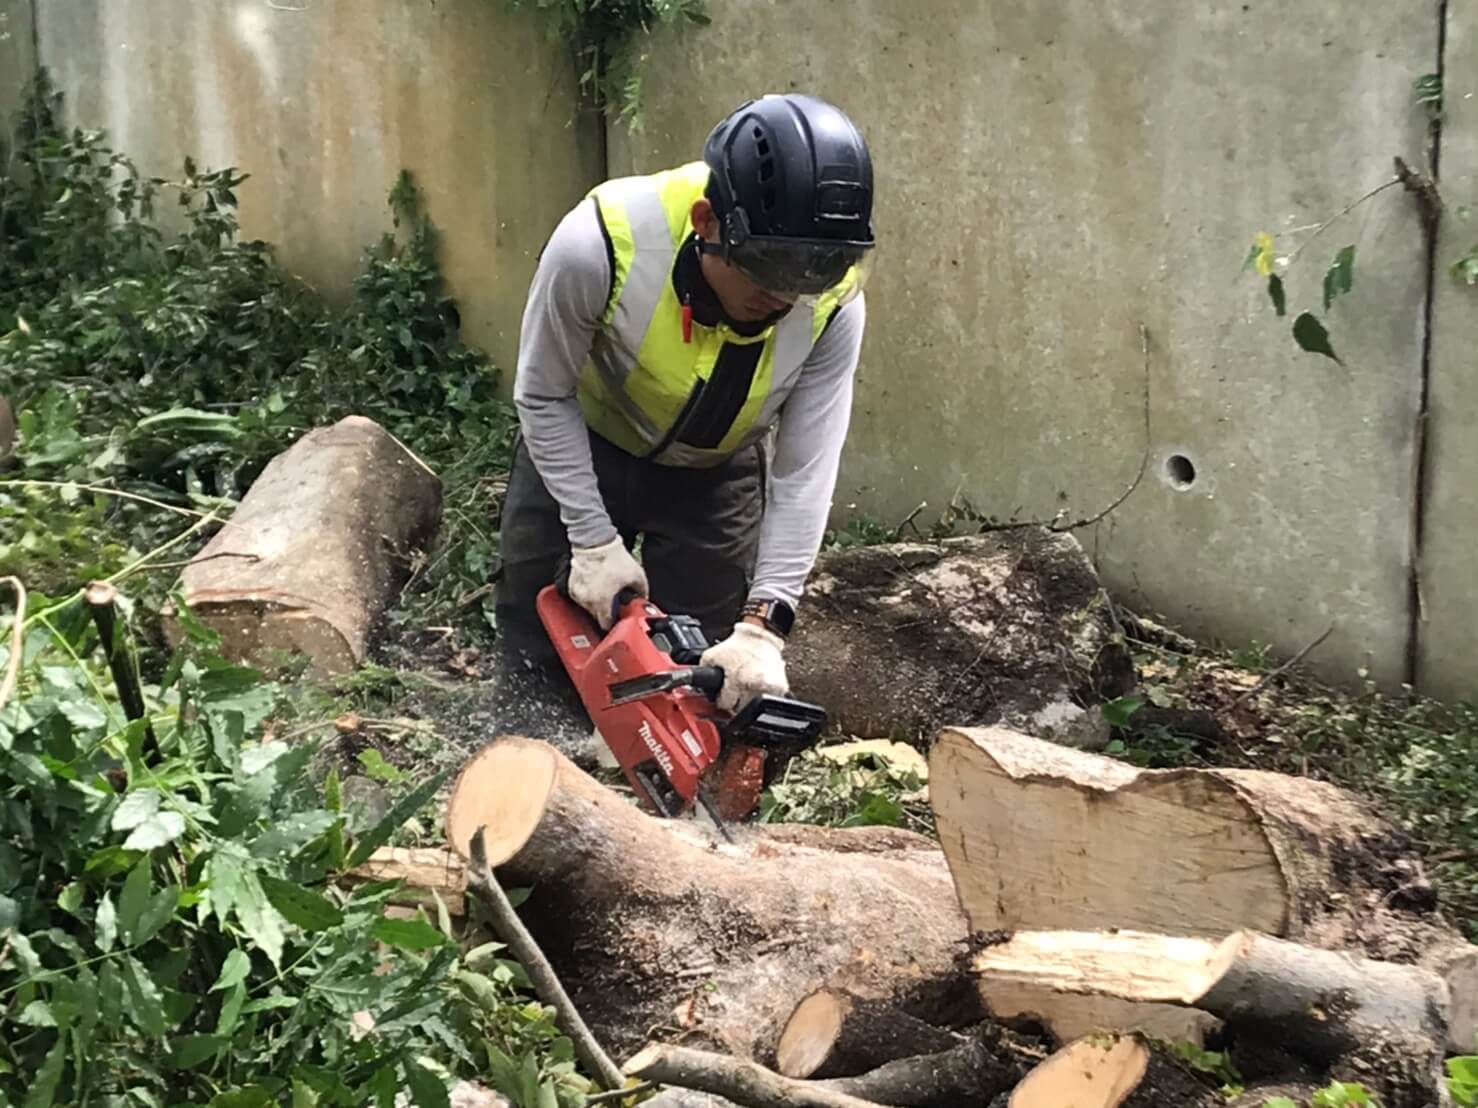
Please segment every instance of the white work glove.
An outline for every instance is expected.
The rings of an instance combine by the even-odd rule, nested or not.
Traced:
[[[730,636],[706,650],[700,659],[702,664],[719,666],[724,670],[725,680],[717,698],[717,705],[725,711],[736,712],[755,696],[766,694],[783,695],[788,691],[788,680],[782,655],[784,640],[773,632],[751,623],[741,622],[735,625]]]
[[[592,615],[602,630],[608,630],[613,622],[613,603],[622,589],[631,589],[644,596],[649,596],[649,586],[644,570],[627,549],[619,535],[607,543],[597,547],[572,549],[567,588],[571,598]]]

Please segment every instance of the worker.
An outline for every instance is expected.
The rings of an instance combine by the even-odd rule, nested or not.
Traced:
[[[871,155],[855,124],[838,108],[811,95],[766,95],[741,105],[710,132],[700,162],[600,184],[559,222],[541,253],[523,317],[514,391],[519,427],[501,518],[501,562],[495,613],[501,647],[522,666],[557,668],[555,654],[534,608],[537,591],[557,579],[603,629],[611,625],[616,597],[628,588],[700,621],[711,644],[702,662],[722,666],[727,677],[718,704],[733,712],[757,694],[787,692],[784,645],[824,534],[848,422],[865,316],[862,283],[873,246]]]

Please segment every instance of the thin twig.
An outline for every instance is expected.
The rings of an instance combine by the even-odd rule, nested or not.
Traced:
[[[487,859],[484,837],[486,827],[481,825],[470,840],[468,886],[482,895],[493,916],[494,923],[501,936],[527,973],[541,999],[555,1008],[559,1023],[572,1042],[576,1056],[591,1074],[607,1089],[620,1090],[626,1083],[625,1077],[591,1032],[561,984],[557,975],[520,919],[497,880]]]
[[[194,517],[204,517],[207,513],[171,504],[141,495],[96,485],[32,479],[0,480],[0,487],[10,487],[84,491],[133,501],[177,514]]]
[[[0,583],[9,584],[15,592],[15,612],[11,629],[10,655],[3,680],[0,680],[0,708],[4,707],[17,683],[23,655],[25,615],[27,603],[27,592],[21,580],[15,576],[0,577]]]
[[[1273,680],[1290,669],[1303,659],[1329,637],[1335,628],[1333,622],[1325,631],[1299,651],[1286,662],[1262,677],[1259,681],[1232,700],[1230,707],[1235,707],[1256,694],[1264,688]]]
[[[927,506],[927,501],[922,501],[893,529],[892,536],[895,542],[901,539],[903,531],[906,527],[912,527],[916,534],[920,534],[919,529],[915,521]]]
[[[651,1082],[642,1082],[626,1088],[621,1088],[600,1093],[586,1096],[584,1101],[586,1105],[598,1104],[625,1099],[626,1097],[639,1095],[654,1090],[657,1086]]]
[[[1299,255],[1329,227],[1361,204],[1377,195],[1381,192],[1402,182],[1400,177],[1392,177],[1391,179],[1372,189],[1318,226],[1314,233],[1297,248],[1289,258],[1286,268],[1290,268],[1296,261]]]
[[[1016,530],[1041,527],[1053,532],[1064,532],[1079,529],[1099,522],[1124,503],[1138,488],[1148,467],[1151,450],[1151,382],[1148,329],[1142,322],[1140,328],[1144,365],[1144,395],[1143,402],[1144,446],[1138,470],[1134,478],[1120,496],[1094,515],[1065,524],[1061,522],[1061,513],[1051,519],[1020,521],[999,524],[987,523],[980,527],[980,533]]]
[[[153,563],[149,568],[151,572],[164,569],[181,568],[192,565],[199,564],[220,558],[237,558],[255,562],[260,560],[262,556],[255,554],[223,551],[212,554],[185,560]]]

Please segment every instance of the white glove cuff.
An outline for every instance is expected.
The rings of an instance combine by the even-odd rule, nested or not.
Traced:
[[[766,628],[761,627],[755,624],[742,621],[734,625],[732,636],[735,640],[750,639],[757,645],[766,644],[778,654],[783,652],[785,641],[782,637]]]

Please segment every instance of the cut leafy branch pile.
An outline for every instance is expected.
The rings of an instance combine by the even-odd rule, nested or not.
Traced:
[[[585,1087],[547,1011],[516,993],[522,972],[493,946],[462,954],[451,938],[448,917],[386,918],[393,883],[368,881],[342,892],[333,879],[365,861],[442,783],[439,775],[419,782],[374,825],[358,823],[344,808],[337,774],[313,780],[314,744],[258,740],[280,692],[257,673],[219,661],[208,633],[196,625],[158,683],[145,686],[145,717],[127,721],[113,693],[87,610],[77,598],[57,602],[31,596],[18,687],[0,715],[0,1098],[18,1105],[118,1101],[228,1105],[385,1103],[403,1088],[417,1105],[445,1105],[447,1078],[497,1071],[530,1095],[519,1104],[579,1104]],[[157,755],[145,751],[146,726],[158,737]]]
[[[389,198],[396,229],[367,251],[351,304],[333,311],[279,268],[268,244],[237,238],[236,191],[248,178],[234,169],[206,170],[187,160],[178,180],[144,177],[98,133],[64,128],[58,102],[43,74],[22,113],[6,171],[0,169],[0,391],[17,410],[19,471],[0,474],[0,568],[54,594],[116,571],[175,531],[178,517],[213,511],[225,516],[268,460],[309,429],[353,413],[373,418],[428,462],[453,492],[438,542],[408,586],[416,599],[392,617],[412,629],[454,621],[476,633],[489,631],[485,586],[496,557],[495,498],[516,425],[509,406],[496,395],[496,370],[458,339],[455,307],[441,295],[435,233],[404,176]],[[155,215],[172,196],[181,233],[167,237]],[[202,535],[170,555],[175,560],[190,557]]]

